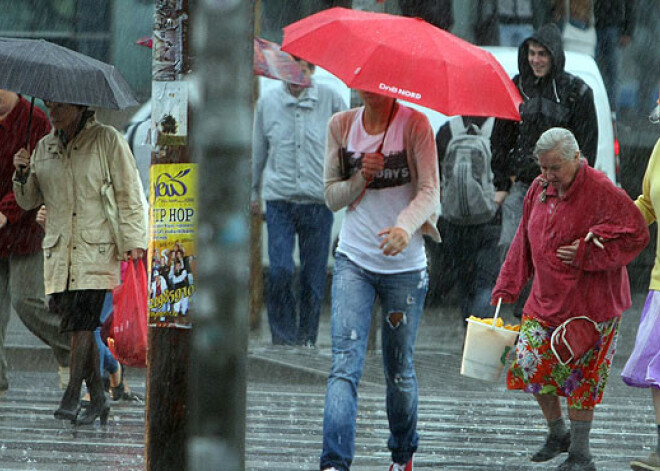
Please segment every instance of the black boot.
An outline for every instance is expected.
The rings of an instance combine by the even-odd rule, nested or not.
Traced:
[[[100,423],[103,426],[107,424],[107,422],[110,410],[110,406],[108,402],[104,400],[104,402],[95,404],[90,402],[90,406],[86,408],[82,414],[78,416],[75,423],[79,426],[82,425],[89,425],[93,424],[97,417],[99,417]]]
[[[568,458],[561,464],[556,468],[556,471],[597,471],[595,464],[591,458],[578,457],[569,453]]]
[[[568,452],[570,445],[570,433],[566,433],[565,435],[559,437],[550,435],[549,434],[544,445],[531,457],[531,461],[538,462],[543,462],[548,461],[562,453]]]
[[[76,425],[90,425],[99,417],[101,425],[106,425],[110,409],[109,403],[107,402],[103,388],[103,383],[99,369],[99,354],[93,336],[93,332],[83,332],[89,335],[91,348],[88,349],[87,361],[85,370],[86,372],[85,380],[90,393],[90,404],[76,420]]]
[[[85,376],[85,370],[87,362],[88,349],[87,345],[88,341],[84,332],[73,332],[71,338],[71,346],[69,363],[70,375],[69,382],[60,403],[59,407],[54,413],[54,418],[75,422],[80,409],[80,402],[79,404],[81,386]]]
[[[76,421],[81,408],[79,404],[75,409],[72,410],[66,409],[61,406],[56,410],[55,410],[53,415],[57,419],[64,420],[68,420],[75,424]]]

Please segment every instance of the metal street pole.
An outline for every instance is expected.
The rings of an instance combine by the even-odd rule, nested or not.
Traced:
[[[189,415],[188,468],[192,471],[206,471],[219,469],[244,470],[245,435],[249,257],[247,248],[249,237],[248,209],[250,172],[249,167],[253,112],[252,102],[253,84],[252,72],[253,44],[252,4],[244,0],[198,1],[192,13],[195,63],[199,89],[199,100],[194,110],[193,152],[200,169],[200,212],[199,227],[198,298],[189,375]]]

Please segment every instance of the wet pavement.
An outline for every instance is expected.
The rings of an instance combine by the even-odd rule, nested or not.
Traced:
[[[426,309],[419,331],[416,358],[416,366],[420,390],[419,421],[420,447],[415,458],[415,469],[480,470],[553,470],[564,459],[559,457],[547,463],[532,463],[527,457],[543,443],[546,431],[545,422],[531,394],[506,390],[504,380],[492,383],[461,376],[460,369],[464,331],[459,314],[455,308]],[[320,336],[318,349],[314,351],[267,346],[265,341],[251,341],[250,364],[256,375],[281,378],[279,382],[250,383],[247,444],[248,469],[317,470],[322,439],[322,417],[325,382],[331,361],[329,337]],[[625,313],[621,326],[617,353],[603,403],[597,408],[591,436],[592,450],[599,471],[629,470],[630,459],[648,455],[656,439],[650,392],[627,387],[620,379],[620,373],[632,348],[645,294],[636,294],[630,311]],[[387,469],[389,454],[387,450],[387,421],[384,409],[384,393],[381,357],[377,350],[368,356],[361,386],[355,459],[352,469],[366,471]],[[304,371],[305,385],[289,386],[299,370]],[[505,321],[515,320],[506,311]],[[267,325],[263,336],[267,341]],[[321,331],[329,327],[323,323]]]
[[[561,462],[561,458],[542,464],[531,463],[526,457],[542,443],[545,432],[544,421],[533,399],[525,393],[506,391],[503,380],[491,383],[465,377],[459,374],[464,330],[456,308],[439,308],[426,310],[419,332],[416,361],[420,390],[419,423],[420,447],[415,460],[415,469],[488,470],[551,470]],[[13,367],[10,377],[11,387],[4,399],[0,399],[0,470],[144,470],[144,406],[133,403],[114,403],[108,425],[75,429],[51,416],[61,396],[57,383],[56,365],[49,352],[13,318],[7,335],[8,351]],[[271,347],[265,314],[260,328],[250,334],[249,344],[246,455],[246,470],[316,470],[322,441],[322,420],[325,383],[331,360],[328,306],[323,311],[317,349]],[[617,355],[604,401],[597,410],[592,433],[592,449],[599,471],[626,470],[631,459],[648,453],[655,440],[650,393],[626,387],[618,377],[631,348],[645,294],[635,295],[633,308],[624,315]],[[377,340],[375,350],[368,355],[361,387],[354,470],[386,470],[389,463],[382,368]],[[130,369],[127,375],[131,388],[144,395],[145,370]]]

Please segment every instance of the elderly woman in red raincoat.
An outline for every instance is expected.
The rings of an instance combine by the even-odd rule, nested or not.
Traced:
[[[644,218],[629,197],[609,180],[605,174],[590,167],[580,153],[576,139],[570,131],[562,128],[552,128],[541,135],[534,150],[542,173],[531,186],[525,198],[522,219],[492,294],[492,302],[514,303],[529,278],[534,275],[531,293],[524,307],[520,334],[507,380],[507,389],[521,389],[534,395],[550,428],[546,442],[531,458],[535,462],[547,461],[567,451],[569,457],[557,467],[557,471],[596,471],[589,447],[589,437],[595,407],[601,400],[608,377],[621,315],[631,305],[630,288],[626,267],[649,242],[649,234]],[[572,359],[559,356],[551,346],[552,333],[564,322],[577,317],[587,317],[566,327],[574,355]],[[566,397],[571,429],[564,422],[559,396]],[[586,321],[593,338],[586,344],[587,330],[574,330]]]

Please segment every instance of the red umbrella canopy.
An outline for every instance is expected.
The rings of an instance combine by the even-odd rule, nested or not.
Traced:
[[[348,9],[338,7],[322,11],[285,27],[282,50],[320,66],[337,76],[351,88],[379,93],[408,101],[451,115],[492,116],[520,120],[518,109],[522,100],[516,87],[492,54],[420,19]]]

